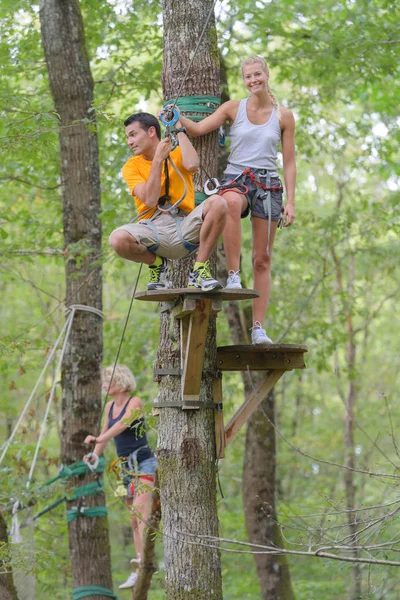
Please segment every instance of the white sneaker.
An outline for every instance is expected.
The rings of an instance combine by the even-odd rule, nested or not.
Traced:
[[[134,587],[135,584],[138,576],[136,572],[133,572],[128,578],[125,583],[121,584],[119,587],[119,589],[128,589]]]
[[[256,321],[251,329],[252,344],[255,345],[267,344],[271,344],[273,343],[271,339],[267,336],[265,329],[263,329],[260,322]]]
[[[132,558],[130,561],[131,564],[138,564],[142,561],[141,560],[139,555],[138,557]]]
[[[239,271],[235,271],[231,270],[228,272],[228,276],[226,285],[225,289],[242,289],[241,280],[239,273]]]

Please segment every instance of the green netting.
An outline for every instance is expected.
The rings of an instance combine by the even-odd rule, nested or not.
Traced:
[[[81,507],[78,511],[78,507],[73,507],[67,511],[67,521],[69,522],[73,520],[79,516],[90,517],[100,517],[105,516],[109,513],[106,507]]]
[[[107,589],[100,586],[92,585],[87,585],[89,586],[84,586],[76,588],[72,591],[72,600],[80,600],[89,596],[94,595],[106,596],[115,600],[118,600],[118,597],[111,591]]]
[[[208,115],[213,114],[220,104],[220,98],[213,96],[200,95],[196,96],[186,96],[178,98],[176,105],[183,113],[192,112],[201,113],[197,115],[189,115],[185,114],[186,117],[195,122],[200,121]],[[173,98],[164,103],[164,107],[171,104],[174,104],[176,99]]]
[[[45,482],[41,487],[47,486],[53,483],[59,479],[68,479],[68,478],[84,474],[91,470],[88,466],[84,461],[78,461],[67,466],[62,466],[57,476]],[[103,473],[105,465],[105,461],[104,457],[100,457],[98,465],[93,472],[98,473]]]

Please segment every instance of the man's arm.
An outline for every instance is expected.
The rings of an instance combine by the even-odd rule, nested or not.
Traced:
[[[150,208],[156,207],[161,194],[161,178],[164,161],[172,150],[172,145],[169,138],[166,138],[159,142],[152,162],[150,174],[148,180],[144,183],[137,184],[132,191],[140,200]]]

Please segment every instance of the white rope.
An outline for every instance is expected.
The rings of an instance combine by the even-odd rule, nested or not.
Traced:
[[[102,318],[104,318],[104,315],[102,311],[94,307],[89,306],[85,305],[78,304],[74,305],[70,305],[67,309],[67,310],[71,310],[74,312],[77,310],[81,310],[85,311],[90,312],[97,315]]]
[[[90,306],[77,304],[67,308],[67,311],[71,311],[66,320],[51,352],[48,357],[40,375],[24,408],[10,436],[6,441],[0,458],[0,466],[4,458],[26,413],[40,383],[47,368],[50,363],[67,328],[69,328],[65,336],[64,343],[61,352],[61,357],[59,361],[57,371],[60,367],[65,353],[66,346],[72,325],[74,315],[76,310],[81,310],[93,313],[103,318],[103,313],[99,309]],[[49,411],[55,388],[55,380],[54,380],[50,396],[41,429],[38,442],[35,452],[33,467],[36,461],[40,443],[43,436],[45,424]],[[28,478],[27,488],[29,485],[33,471],[32,466]]]
[[[66,321],[67,325],[67,330],[65,336],[58,363],[55,373],[50,394],[47,404],[41,427],[38,439],[36,446],[35,451],[26,486],[27,490],[29,488],[31,481],[42,439],[44,434],[48,416],[54,395],[55,390],[57,381],[56,375],[60,368],[63,360],[69,336],[72,326],[75,310],[73,309],[68,316]]]
[[[59,343],[65,330],[67,326],[67,321],[63,327],[59,336],[48,358],[29,398],[10,436],[4,444],[4,448],[0,458],[0,465],[20,425],[33,398],[38,386],[41,381],[44,374],[56,351]]]

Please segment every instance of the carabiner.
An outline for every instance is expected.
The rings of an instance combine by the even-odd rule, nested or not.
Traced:
[[[220,186],[218,179],[214,178],[210,178],[208,179],[207,179],[204,185],[204,193],[208,196],[218,193]],[[214,189],[209,189],[209,184],[210,184],[214,185]]]
[[[172,126],[176,124],[176,123],[179,119],[179,113],[177,109],[175,108],[166,107],[161,111],[160,115],[160,119],[164,125],[165,126]]]

